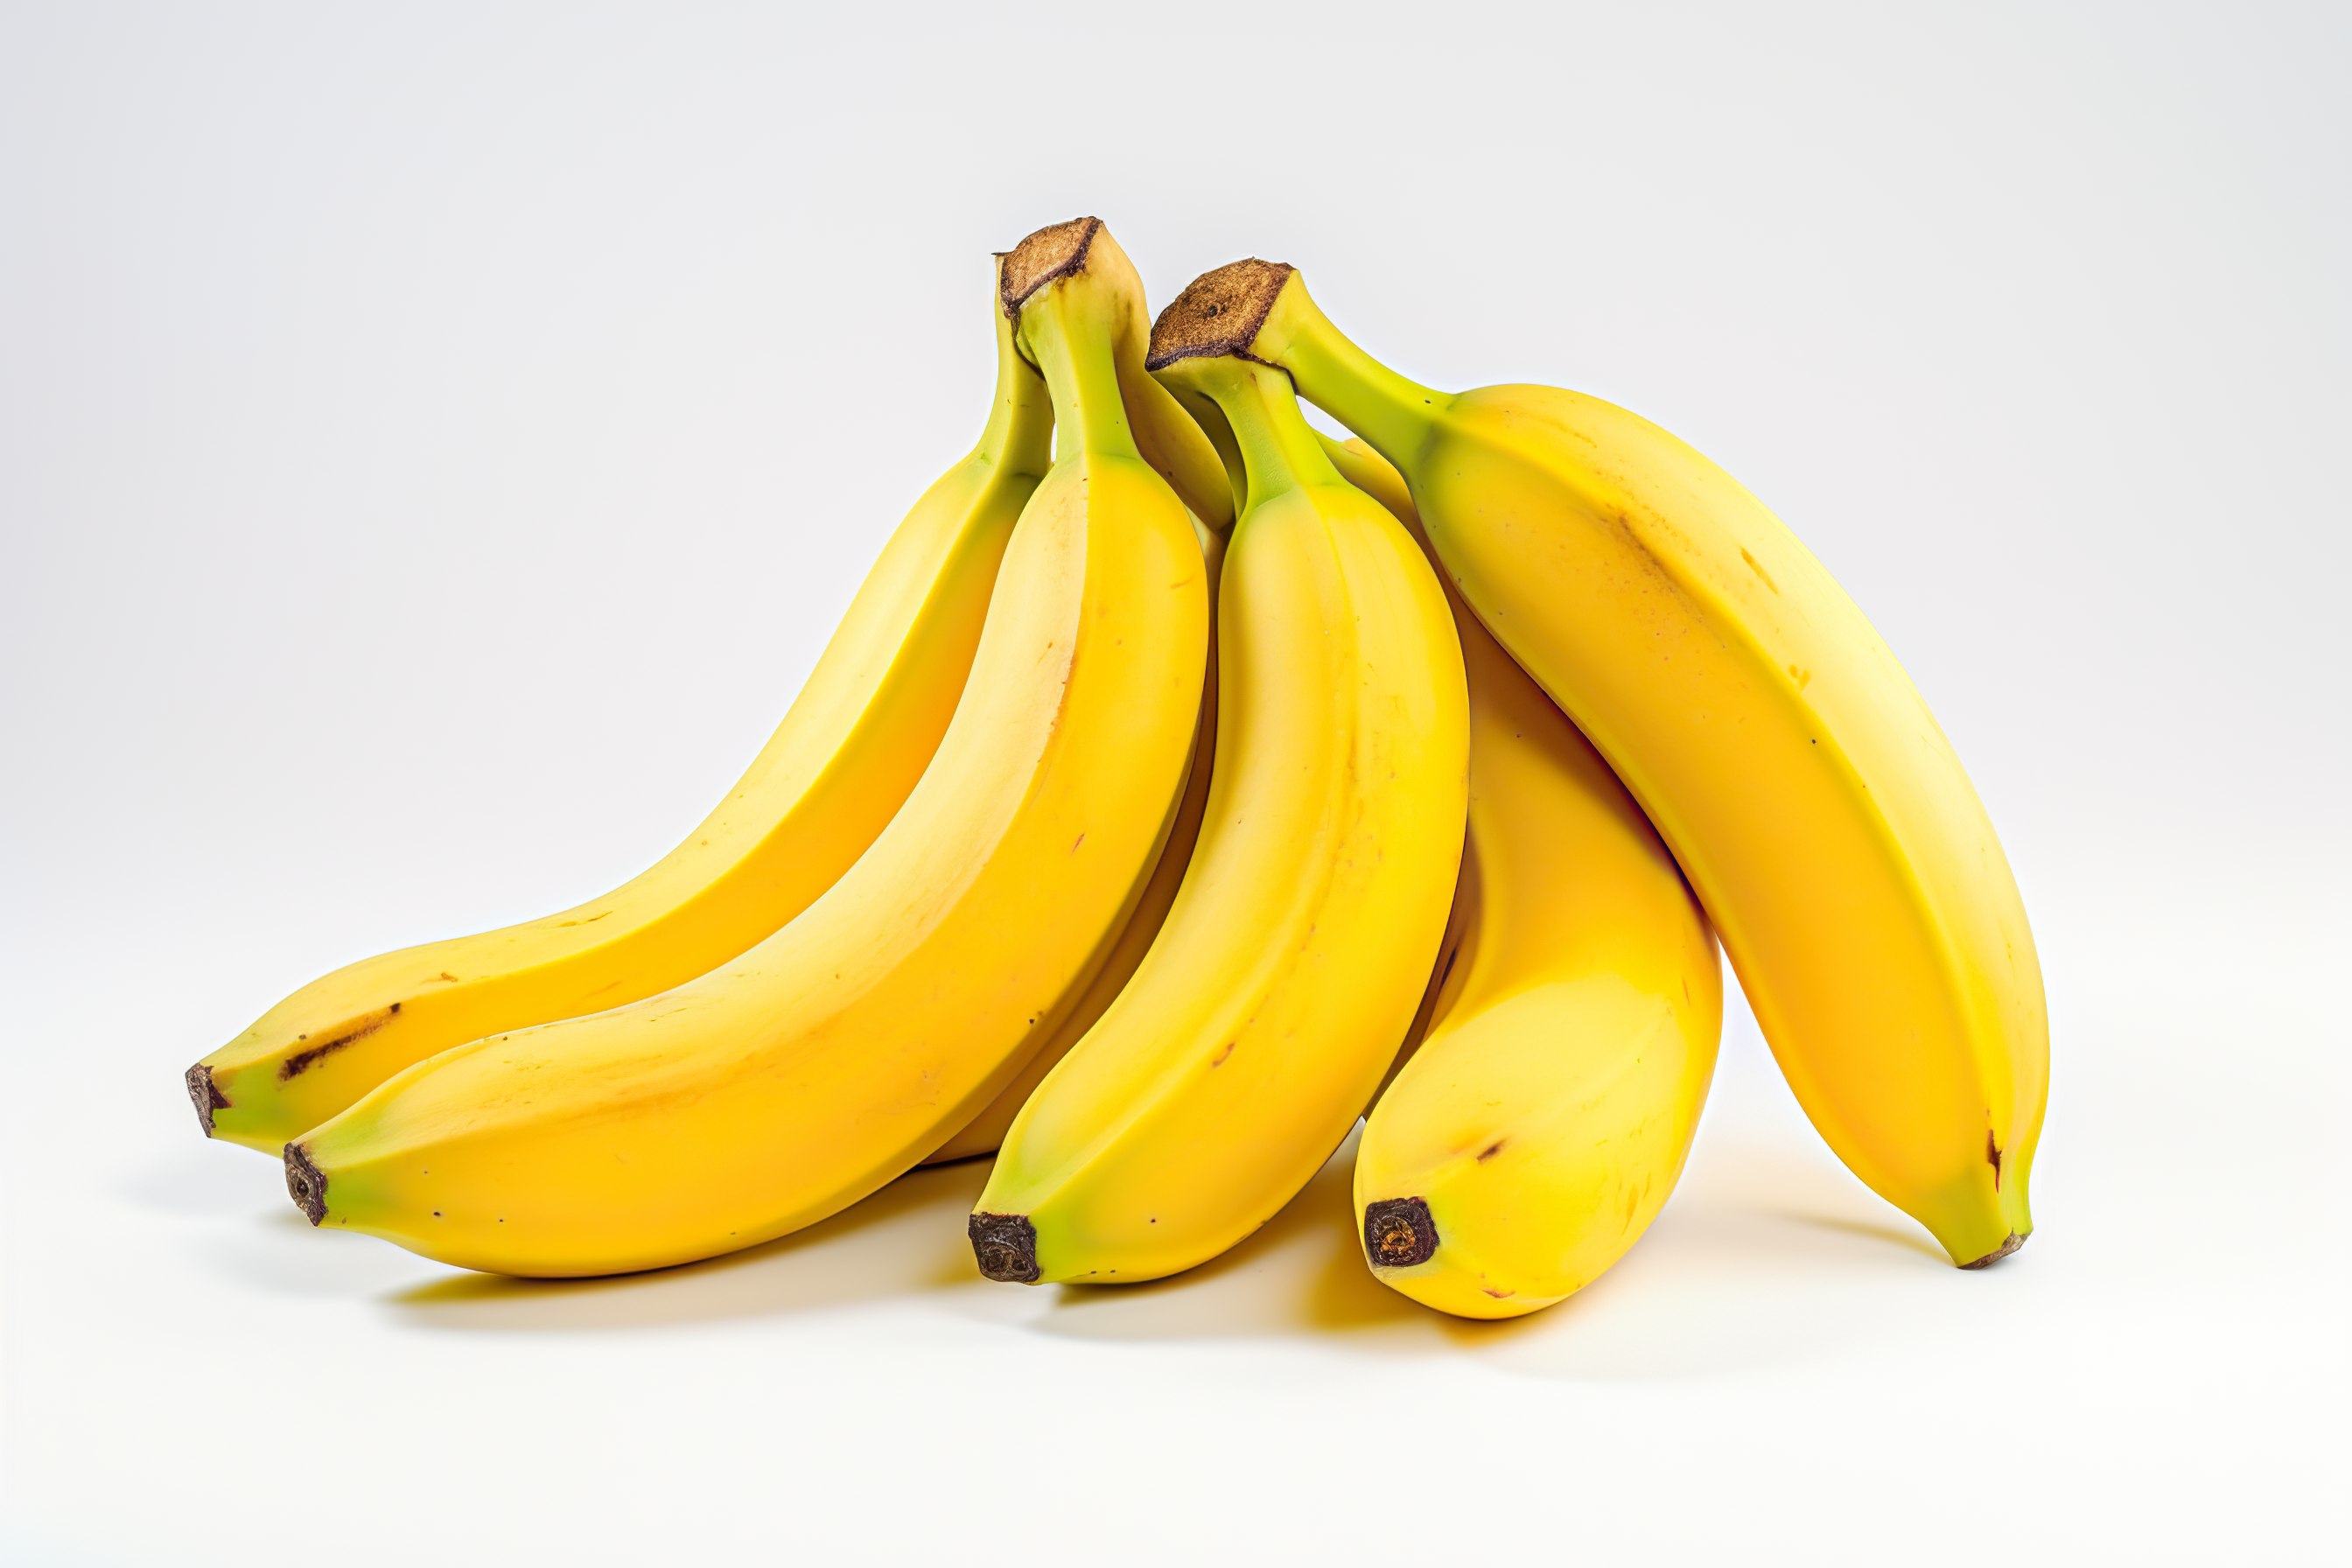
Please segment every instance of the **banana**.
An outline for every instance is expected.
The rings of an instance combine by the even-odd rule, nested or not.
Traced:
[[[1193,345],[1246,353],[1287,371],[1303,395],[1365,438],[1404,474],[1437,555],[1481,621],[1589,737],[1646,812],[1698,892],[1789,1082],[1817,1129],[1863,1182],[1920,1221],[1963,1267],[1979,1267],[2013,1252],[2032,1228],[2027,1182],[2047,1096],[2047,1021],[2042,978],[2021,898],[1986,811],[1916,688],[1858,608],[1773,514],[1705,458],[1659,428],[1597,399],[1543,386],[1500,386],[1453,395],[1418,384],[1380,364],[1331,325],[1290,268],[1250,259],[1200,278],[1158,323],[1156,346],[1176,319]]]
[[[314,1224],[365,1231],[452,1264],[513,1274],[562,1276],[636,1270],[705,1258],[780,1236],[834,1214],[918,1162],[1001,1090],[1082,990],[1133,906],[1167,835],[1193,743],[1205,663],[1208,587],[1186,507],[1139,453],[1119,395],[1115,343],[1141,285],[1107,231],[1045,230],[1005,257],[1003,287],[1022,351],[1044,371],[1059,431],[1055,462],[1023,511],[1006,551],[964,691],[929,768],[866,854],[794,921],[721,970],[632,1006],[461,1045],[407,1069],[286,1149],[289,1190]]]
[[[1459,648],[1433,572],[1396,521],[1333,470],[1279,373],[1234,358],[1170,363],[1154,337],[1153,365],[1172,383],[1211,395],[1231,422],[1247,468],[1247,503],[1227,550],[1219,592],[1219,729],[1201,837],[1165,921],[1125,990],[1029,1099],[1008,1133],[968,1227],[982,1273],[999,1280],[1132,1282],[1175,1273],[1220,1254],[1265,1223],[1319,1169],[1368,1101],[1415,1012],[1447,915],[1466,810],[1466,713]]]
[[[1421,1047],[1433,1019],[1437,1004],[1471,937],[1475,908],[1465,837],[1465,852],[1443,934],[1417,1009],[1371,1102],[1361,1110],[1367,1117],[1379,1098]],[[1401,477],[1361,441],[1340,442],[1318,431],[1317,440],[1344,480],[1375,499],[1427,549]],[[1179,398],[1203,424],[1223,458],[1230,445],[1230,428],[1210,403],[1205,413],[1213,414],[1217,427],[1211,427],[1190,398]],[[1440,571],[1439,581],[1451,604],[1456,595]],[[1237,448],[1228,467],[1239,467]],[[1457,630],[1464,625],[1456,605]]]
[[[897,529],[782,724],[719,805],[662,861],[604,897],[538,921],[367,958],[303,986],[184,1075],[206,1133],[274,1152],[413,1062],[488,1034],[634,1003],[708,972],[773,932],[828,889],[881,832],[930,761],[966,680],[1002,556],[1023,506],[1049,466],[1052,420],[1045,383],[1014,348],[1010,322],[999,315],[997,393],[988,426],[973,451],[934,483]]]
[[[205,1132],[273,1152],[412,1062],[490,1033],[624,1005],[691,979],[738,955],[803,910],[862,854],[903,802],[932,756],[964,684],[1002,556],[1019,512],[1049,465],[1053,418],[1044,382],[1013,345],[1010,315],[997,312],[998,383],[991,418],[974,451],[935,482],[897,529],[785,719],[723,802],[661,862],[604,897],[538,921],[364,959],[302,987],[184,1076]],[[1230,528],[1234,499],[1215,448],[1143,366],[1150,322],[1139,292],[1122,300],[1115,354],[1139,448],[1212,530]]]
[[[1215,584],[1223,561],[1224,536],[1205,528],[1198,529],[1211,595],[1207,669],[1203,685],[1201,723],[1183,794],[1166,844],[1139,900],[1108,956],[1068,1014],[998,1097],[923,1163],[929,1166],[996,1152],[1017,1113],[1049,1071],[1096,1023],[1128,983],[1161,927],[1193,853],[1206,805],[1216,730]]]
[[[1466,955],[1441,983],[1425,1040],[1379,1100],[1358,1142],[1353,1184],[1368,1261],[1383,1282],[1422,1303],[1463,1318],[1519,1317],[1562,1300],[1601,1274],[1639,1238],[1675,1186],[1696,1131],[1720,1040],[1722,994],[1717,945],[1694,896],[1651,826],[1588,742],[1454,597],[1467,676],[1470,732],[1469,842],[1460,894]],[[1341,472],[1420,532],[1402,477],[1367,448],[1339,454]]]

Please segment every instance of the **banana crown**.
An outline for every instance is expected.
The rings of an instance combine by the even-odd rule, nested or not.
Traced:
[[[1013,312],[1002,310],[996,313],[997,384],[992,411],[975,454],[1007,473],[1040,478],[1051,464],[1053,417],[1048,390],[1037,368],[1024,356],[1016,339]],[[992,275],[1000,302],[1006,292],[1006,256],[994,257],[992,261]]]
[[[1286,374],[1278,369],[1238,357],[1187,358],[1154,373],[1172,388],[1179,388],[1210,404],[1229,439],[1240,474],[1244,515],[1293,490],[1312,488],[1346,488],[1346,482],[1327,455],[1315,431],[1307,424]]]
[[[1098,217],[1084,216],[1038,229],[1000,257],[999,295],[1019,353],[1044,367],[1036,340],[1041,315],[1069,309],[1079,296],[1088,296],[1099,319],[1090,332],[1106,331],[1109,366],[1115,376],[1124,436],[1106,435],[1115,450],[1131,443],[1137,453],[1166,480],[1202,525],[1221,534],[1234,521],[1238,487],[1218,446],[1172,395],[1145,367],[1150,320],[1140,276]]]
[[[999,258],[1000,295],[1006,318],[1018,324],[1023,303],[1050,282],[1085,271],[1096,238],[1107,235],[1099,217],[1083,216],[1037,229]],[[1115,243],[1105,250],[1116,249]]]
[[[1252,260],[1234,264],[1197,279],[1158,318],[1146,363],[1211,435],[1246,511],[1294,489],[1349,486],[1328,455],[1322,439],[1305,420],[1289,374],[1248,351],[1259,325],[1294,273],[1286,265]]]
[[[1118,376],[1120,340],[1129,320],[1141,310],[1139,279],[1098,220],[1088,217],[1050,226],[1031,235],[1003,258],[1002,293],[1016,346],[1039,369],[1049,387],[1062,437],[1056,460],[1071,461],[1083,453],[1110,457],[1142,458]]]
[[[1198,277],[1172,301],[1155,324],[1147,364],[1156,373],[1166,373],[1186,360],[1232,358],[1278,368],[1295,386],[1349,388],[1349,394],[1333,402],[1318,390],[1310,398],[1360,435],[1411,480],[1435,426],[1455,398],[1400,375],[1365,353],[1335,326],[1308,296],[1302,276],[1291,265],[1252,258],[1227,264]]]
[[[1259,333],[1296,271],[1290,265],[1251,258],[1231,263],[1195,278],[1160,315],[1153,326],[1147,366],[1156,373],[1189,358],[1261,357],[1253,353]]]

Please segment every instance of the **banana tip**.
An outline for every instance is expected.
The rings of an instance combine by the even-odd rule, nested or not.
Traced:
[[[1365,1206],[1363,1216],[1363,1237],[1366,1255],[1375,1268],[1410,1268],[1427,1262],[1436,1251],[1440,1240],[1426,1202],[1419,1196],[1374,1201]]]
[[[1006,1282],[1036,1283],[1041,1276],[1036,1256],[1036,1232],[1031,1220],[1024,1215],[974,1213],[968,1219],[968,1234],[980,1271],[990,1279]]]
[[[1973,1260],[1958,1265],[1961,1268],[1969,1270],[1981,1270],[2019,1250],[2024,1243],[2026,1235],[2012,1231],[2000,1246],[1993,1250]]]
[[[284,1158],[287,1185],[290,1197],[315,1227],[322,1222],[326,1210],[327,1179],[299,1143],[290,1142],[285,1146]]]
[[[197,1113],[201,1128],[208,1138],[215,1134],[215,1112],[229,1106],[230,1102],[219,1088],[209,1067],[205,1063],[200,1062],[188,1068],[184,1076],[184,1086]]]

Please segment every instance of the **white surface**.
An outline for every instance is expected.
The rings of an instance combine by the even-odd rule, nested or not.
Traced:
[[[2341,1544],[2344,1400],[2345,510],[2339,457],[2352,414],[2342,8],[2174,6],[1594,10],[1163,13],[1145,33],[1063,9],[809,25],[767,8],[74,5],[0,10],[0,1557],[11,1562],[953,1561],[2312,1562]],[[1194,1277],[1122,1292],[1022,1291],[977,1280],[959,1233],[978,1167],[918,1176],[809,1235],[716,1265],[623,1281],[537,1288],[458,1276],[370,1239],[310,1233],[264,1158],[197,1140],[176,1074],[288,988],[368,951],[541,912],[619,880],[690,825],[765,735],[898,513],[976,432],[988,384],[985,252],[1079,210],[1102,212],[1163,300],[1196,270],[1252,251],[1301,263],[1327,307],[1372,350],[1439,384],[1553,380],[1621,400],[1694,439],[1780,509],[1874,616],[1937,709],[2001,826],[2043,946],[2056,1067],[2030,1247],[1987,1274],[1961,1275],[1839,1169],[1803,1124],[1742,1014],[1685,1185],[1647,1241],[1585,1297],[1514,1327],[1444,1323],[1366,1279],[1336,1165],[1264,1236]]]

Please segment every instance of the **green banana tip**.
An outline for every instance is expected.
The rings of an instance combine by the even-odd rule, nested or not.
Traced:
[[[184,1087],[194,1107],[204,1133],[208,1138],[215,1135],[215,1112],[229,1107],[231,1102],[220,1089],[208,1065],[202,1061],[187,1068],[184,1076]]]
[[[1287,264],[1251,258],[1228,264],[1197,277],[1164,309],[1153,325],[1146,363],[1154,372],[1188,357],[1246,356],[1294,269]]]
[[[1426,1201],[1417,1196],[1374,1201],[1365,1206],[1363,1215],[1364,1246],[1367,1257],[1375,1268],[1412,1268],[1426,1262],[1434,1256],[1440,1239]]]
[[[968,1218],[968,1234],[981,1274],[992,1280],[1019,1283],[1036,1283],[1042,1275],[1036,1258],[1036,1232],[1027,1215],[976,1212]]]
[[[326,1211],[327,1178],[311,1159],[304,1146],[298,1142],[289,1142],[285,1146],[284,1160],[288,1190],[292,1200],[315,1227],[322,1223]]]
[[[1103,226],[1099,217],[1083,216],[1038,229],[1023,239],[1010,251],[1000,253],[1000,287],[1003,307],[1008,318],[1018,323],[1022,303],[1050,282],[1083,271],[1092,242]]]

